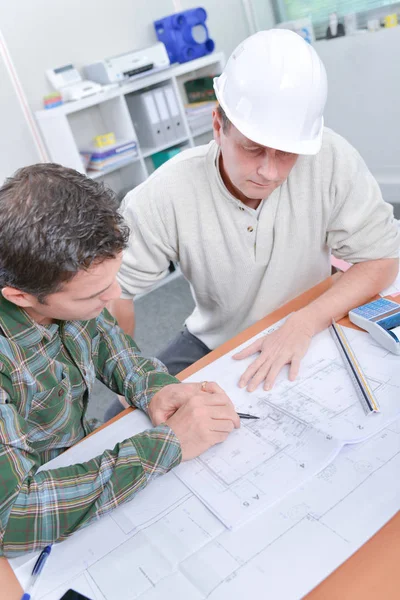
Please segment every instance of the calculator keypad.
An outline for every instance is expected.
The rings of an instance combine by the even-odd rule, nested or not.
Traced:
[[[371,302],[350,311],[361,316],[367,319],[371,319],[378,316],[383,315],[388,312],[396,309],[400,310],[400,305],[384,298]]]

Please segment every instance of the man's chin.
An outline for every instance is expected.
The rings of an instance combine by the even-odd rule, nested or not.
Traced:
[[[88,314],[84,316],[78,317],[74,319],[70,319],[68,320],[86,321],[91,320],[96,318],[103,312],[104,308],[104,307],[100,309],[99,309]]]
[[[270,186],[261,186],[250,184],[244,193],[249,199],[256,200],[261,199],[267,196],[272,192],[274,188]]]
[[[265,185],[260,185],[253,182],[249,182],[248,190],[246,194],[249,198],[255,199],[264,198],[273,192],[281,184],[277,183],[272,183]]]

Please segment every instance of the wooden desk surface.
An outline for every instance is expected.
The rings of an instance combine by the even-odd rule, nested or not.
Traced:
[[[307,600],[399,600],[400,594],[400,511],[391,520],[351,557],[310,593],[306,596]],[[182,380],[215,360],[290,313],[308,304],[331,287],[334,279],[331,277],[256,323],[180,373],[178,377]],[[22,593],[21,588],[6,559],[0,557],[0,600],[20,600]],[[347,318],[341,321],[342,325],[353,326]],[[127,409],[111,421],[117,419],[133,409]],[[394,297],[393,301],[400,301]]]

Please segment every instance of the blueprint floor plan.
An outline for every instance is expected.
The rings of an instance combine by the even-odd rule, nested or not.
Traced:
[[[299,599],[344,561],[400,509],[400,422],[396,417],[400,411],[400,368],[380,347],[364,347],[371,342],[367,335],[355,331],[349,333],[353,349],[359,344],[357,355],[381,405],[382,414],[365,417],[357,397],[353,396],[332,340],[323,335],[316,339],[305,360],[298,380],[290,384],[283,373],[272,392],[257,391],[251,394],[237,388],[237,379],[246,364],[235,362],[227,355],[191,379],[218,381],[234,399],[237,409],[260,415],[260,421],[246,424],[223,444],[155,481],[132,501],[54,547],[38,589],[38,599],[58,600],[70,586],[93,600],[154,600],[185,599],[235,600],[265,590],[265,597],[283,600]],[[53,466],[85,461],[125,437],[150,426],[147,418],[137,410],[57,458]],[[22,584],[26,583],[35,557],[24,556],[11,563]]]
[[[234,432],[224,444],[213,447],[196,460],[180,465],[176,472],[185,484],[229,527],[234,527],[269,506],[329,464],[345,443],[354,443],[367,438],[391,423],[400,413],[400,379],[399,358],[376,345],[369,334],[346,328],[347,336],[358,359],[362,366],[381,408],[381,413],[366,416],[342,359],[328,331],[323,332],[314,338],[309,351],[303,361],[299,377],[293,382],[288,381],[287,372],[281,374],[270,392],[263,391],[262,386],[251,394],[236,387],[239,376],[250,361],[235,361],[230,357],[236,350],[226,355],[189,378],[191,381],[216,380],[234,401],[237,410],[257,415],[259,420],[242,423],[241,429]]]
[[[266,589],[266,597],[282,600],[297,600],[309,591],[345,560],[400,509],[400,422],[396,421],[374,436],[359,444],[346,446],[329,466],[281,501],[235,530],[229,530],[171,473],[156,481],[129,503],[55,547],[39,584],[38,597],[42,600],[57,600],[71,587],[94,600],[170,600],[183,599],[238,600],[250,594],[260,598],[260,590]],[[120,439],[121,431],[141,430],[147,423],[143,415],[137,411],[109,427],[108,438],[96,441],[107,445],[114,440]],[[11,562],[22,584],[27,582],[34,557],[22,557]],[[88,457],[101,448],[90,446]]]

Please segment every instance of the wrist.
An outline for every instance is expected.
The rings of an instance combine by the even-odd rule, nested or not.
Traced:
[[[294,323],[296,323],[304,332],[307,335],[311,338],[318,333],[327,327],[329,325],[325,322],[327,318],[320,314],[318,310],[310,305],[297,311],[292,315]]]

